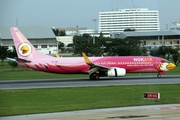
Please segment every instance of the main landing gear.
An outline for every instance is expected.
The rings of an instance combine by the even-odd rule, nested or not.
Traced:
[[[157,78],[161,78],[161,74],[158,73],[157,76]]]
[[[99,80],[100,76],[96,73],[91,73],[93,74],[90,74],[89,78],[92,80]]]

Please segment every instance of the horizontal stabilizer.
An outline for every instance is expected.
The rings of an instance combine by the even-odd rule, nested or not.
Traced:
[[[15,61],[22,62],[26,62],[30,63],[31,61],[19,58],[14,58],[17,60]]]
[[[8,60],[12,61],[17,62],[16,59],[12,58],[5,58]]]
[[[15,57],[16,58],[5,58],[8,60],[16,62],[26,62],[30,63],[31,61],[19,58]]]

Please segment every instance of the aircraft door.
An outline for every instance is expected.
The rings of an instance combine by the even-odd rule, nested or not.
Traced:
[[[160,66],[160,62],[159,59],[156,59],[156,63],[155,66],[157,66],[158,70]]]

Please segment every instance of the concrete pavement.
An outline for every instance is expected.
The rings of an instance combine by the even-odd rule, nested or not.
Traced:
[[[79,111],[65,112],[49,113],[41,114],[21,115],[17,116],[1,117],[0,116],[0,120],[124,120],[122,119],[131,120],[180,120],[180,104],[167,104],[165,105],[159,105],[139,106],[129,107],[109,108],[105,109],[85,110]]]

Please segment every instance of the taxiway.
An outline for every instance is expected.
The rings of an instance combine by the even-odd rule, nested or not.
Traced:
[[[61,79],[44,79],[38,80],[40,79],[34,80],[1,80],[0,83],[0,90],[19,89],[24,89],[43,88],[52,88],[71,87],[76,87],[95,86],[101,86],[120,85],[136,85],[155,84],[179,84],[180,82],[180,75],[165,75],[160,78],[158,78],[155,76],[131,76],[112,78],[102,78],[99,80],[90,80],[87,78],[65,79],[67,78]]]

